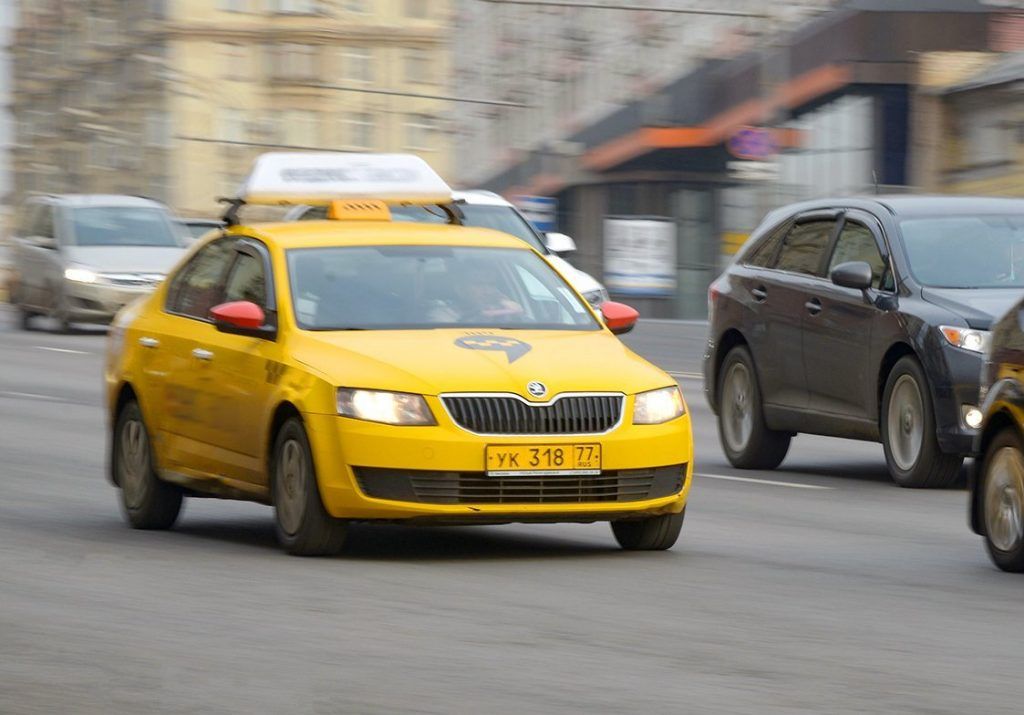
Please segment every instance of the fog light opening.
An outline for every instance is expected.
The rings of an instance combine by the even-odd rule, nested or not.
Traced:
[[[983,421],[983,415],[980,409],[972,405],[962,405],[962,411],[963,421],[966,426],[972,429],[979,429]]]

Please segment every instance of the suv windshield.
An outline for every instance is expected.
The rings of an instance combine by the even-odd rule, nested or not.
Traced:
[[[287,253],[292,298],[297,321],[302,328],[314,330],[468,328],[591,330],[599,328],[592,315],[558,274],[533,252],[521,249],[435,246],[385,246],[370,246],[291,249]]]
[[[1024,215],[985,215],[963,215],[902,220],[900,224],[912,272],[917,281],[928,287],[963,288],[1024,288]]]
[[[71,212],[74,244],[80,246],[137,246],[178,247],[182,246],[165,211],[158,208],[131,206],[105,206],[101,207],[75,208]]]
[[[541,253],[547,253],[547,249],[537,233],[525,219],[511,206],[474,204],[458,201],[456,205],[464,215],[464,225],[468,226],[494,229],[514,236],[524,241]],[[449,220],[447,214],[438,206],[390,206],[392,219],[397,222],[434,223],[445,223]],[[302,213],[300,220],[321,220],[326,218],[326,207],[311,207]]]

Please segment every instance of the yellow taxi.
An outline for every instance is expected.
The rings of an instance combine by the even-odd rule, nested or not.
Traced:
[[[274,506],[276,534],[287,552],[322,555],[340,550],[351,521],[386,521],[423,524],[481,524],[609,521],[619,545],[630,550],[667,550],[678,539],[692,478],[692,429],[682,394],[673,378],[627,349],[615,335],[633,328],[638,313],[622,304],[605,303],[597,314],[549,263],[525,242],[496,231],[462,226],[448,186],[416,156],[272,153],[261,156],[226,216],[228,227],[196,244],[152,295],[122,310],[111,327],[105,373],[110,429],[110,474],[130,526],[145,529],[170,529],[186,496],[246,499]],[[328,220],[244,226],[236,218],[243,204],[316,204],[328,206]],[[433,225],[392,221],[389,205],[442,206],[451,223]]]

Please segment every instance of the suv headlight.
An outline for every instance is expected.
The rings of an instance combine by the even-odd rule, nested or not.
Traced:
[[[98,275],[93,271],[89,269],[81,267],[70,267],[65,269],[64,276],[67,280],[80,283],[95,283],[98,279]]]
[[[959,348],[982,354],[986,353],[992,336],[989,331],[951,326],[940,326],[939,330],[949,344]]]
[[[340,415],[362,420],[395,425],[435,425],[436,421],[423,396],[416,394],[349,388],[339,388],[337,392],[337,408]]]
[[[637,394],[635,398],[633,420],[633,424],[660,424],[682,416],[685,412],[685,405],[680,390],[676,385]]]

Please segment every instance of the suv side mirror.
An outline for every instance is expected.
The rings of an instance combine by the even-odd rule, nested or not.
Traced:
[[[276,327],[266,324],[266,315],[262,308],[250,301],[234,301],[215,306],[209,310],[216,330],[227,333],[269,339],[273,340],[276,336]]]
[[[830,279],[835,285],[860,290],[865,290],[871,287],[873,279],[872,269],[868,263],[863,261],[851,261],[835,265],[830,274]]]
[[[556,254],[569,253],[575,252],[577,248],[575,241],[569,236],[563,233],[551,232],[545,234],[544,242],[549,251]]]

